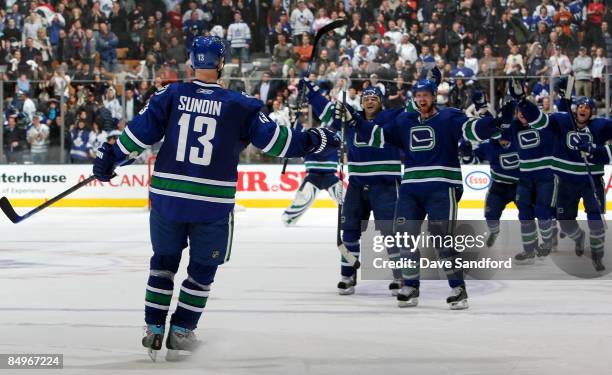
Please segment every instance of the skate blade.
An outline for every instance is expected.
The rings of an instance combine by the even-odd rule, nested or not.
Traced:
[[[468,309],[469,307],[467,299],[465,299],[463,300],[450,303],[449,304],[449,308],[452,310],[459,310]]]
[[[409,307],[416,307],[418,304],[418,298],[411,298],[411,299],[404,301],[402,301],[398,300],[398,307],[402,308]]]
[[[341,295],[351,295],[355,293],[355,289],[354,287],[350,287],[345,289],[338,288],[338,294]]]
[[[159,351],[158,350],[154,350],[149,348],[147,351],[148,354],[152,361],[155,362],[157,361],[157,356]]]

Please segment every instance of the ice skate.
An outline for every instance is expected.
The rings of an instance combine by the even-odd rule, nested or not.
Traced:
[[[536,247],[535,251],[538,258],[542,258],[548,256],[550,253],[552,249],[552,241],[550,242],[541,244]]]
[[[553,227],[551,245],[551,250],[552,252],[556,252],[558,249],[559,230],[555,224]]]
[[[391,292],[392,296],[397,296],[399,292],[403,285],[403,280],[401,279],[394,279],[389,285],[389,287],[388,287]]]
[[[146,348],[151,359],[155,362],[159,351],[162,347],[165,329],[165,325],[148,325],[144,327],[145,329],[145,335],[142,339],[142,345]]]
[[[180,360],[180,351],[189,352],[189,354],[197,349],[200,344],[194,332],[191,330],[174,325],[172,325],[169,332],[166,342],[167,353],[166,358],[167,361],[176,361]]]
[[[602,262],[603,256],[600,256],[592,255],[592,262],[594,267],[597,272],[601,272],[605,271],[605,267]]]
[[[468,308],[468,296],[466,291],[465,286],[459,286],[452,289],[451,294],[446,300],[447,304],[448,304],[451,310],[460,310]]]
[[[581,228],[579,237],[575,240],[575,254],[580,257],[584,255],[585,249],[585,237],[586,239],[585,233]]]
[[[493,246],[496,240],[499,235],[499,232],[495,233],[490,233],[486,241],[486,246],[490,248],[491,247]]]
[[[524,251],[520,253],[515,255],[514,259],[516,264],[519,265],[530,265],[535,263],[535,253],[533,252],[528,252]]]
[[[408,286],[403,286],[397,295],[398,306],[401,308],[406,307],[414,307],[418,305],[419,290],[420,289]]]
[[[339,295],[350,295],[354,294],[355,290],[355,283],[353,277],[349,277],[343,276],[339,283],[337,285]]]

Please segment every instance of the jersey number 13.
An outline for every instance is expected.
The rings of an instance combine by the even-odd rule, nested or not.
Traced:
[[[198,141],[202,147],[190,147],[189,154],[189,162],[200,165],[206,166],[210,165],[213,150],[213,146],[211,142],[215,134],[217,120],[213,118],[205,116],[195,116],[193,124],[193,131],[204,134],[197,138]],[[176,161],[185,162],[185,157],[191,119],[191,114],[183,113],[178,122],[180,129],[177,148]]]

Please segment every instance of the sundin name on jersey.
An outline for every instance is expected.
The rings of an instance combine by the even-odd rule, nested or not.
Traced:
[[[222,102],[218,101],[203,99],[199,99],[186,96],[180,96],[178,110],[189,112],[194,112],[211,115],[220,116]]]

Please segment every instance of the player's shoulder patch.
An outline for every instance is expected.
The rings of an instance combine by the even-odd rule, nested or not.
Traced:
[[[170,85],[171,84],[168,84],[164,86],[157,90],[154,94],[155,95],[160,95],[166,92]]]

